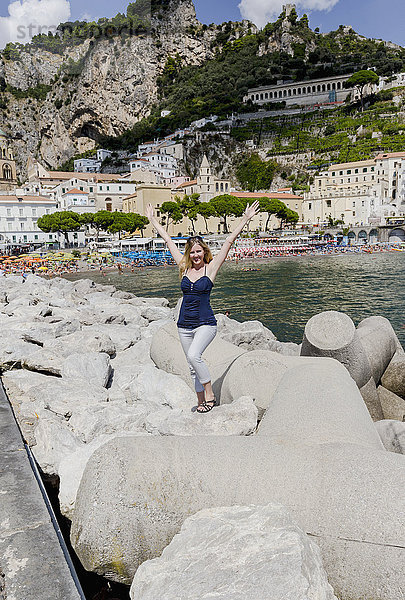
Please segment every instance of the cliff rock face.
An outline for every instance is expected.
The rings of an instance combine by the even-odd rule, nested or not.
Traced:
[[[0,59],[0,76],[8,86],[24,91],[42,84],[51,86],[44,99],[28,98],[17,98],[15,94],[7,93],[8,106],[3,115],[3,125],[12,139],[19,171],[23,177],[27,158],[31,153],[53,169],[74,155],[92,148],[100,134],[117,135],[134,125],[140,119],[148,115],[150,108],[158,99],[157,77],[161,74],[168,57],[180,54],[183,64],[200,64],[213,55],[209,46],[215,34],[209,29],[198,37],[190,33],[191,29],[199,26],[191,0],[171,0],[166,4],[164,12],[153,14],[151,31],[144,34],[122,38],[118,36],[95,41],[87,39],[81,44],[67,49],[63,55],[56,54],[30,46],[21,50],[18,60]]]

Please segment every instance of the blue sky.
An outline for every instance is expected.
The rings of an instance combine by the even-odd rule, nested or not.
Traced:
[[[297,9],[300,15],[307,11],[312,29],[318,26],[324,32],[335,29],[341,24],[350,25],[359,33],[368,37],[374,37],[397,43],[405,46],[405,0],[340,0],[329,11],[309,10],[308,6],[317,5],[314,0],[306,2],[303,0]],[[198,19],[205,23],[219,23],[230,20],[241,20],[241,15],[238,6],[240,0],[194,0]],[[78,17],[85,11],[92,14],[111,16],[115,11],[124,11],[128,3],[119,0],[113,4],[108,0],[83,0],[70,0],[73,15]],[[273,0],[256,0],[256,4],[269,5]],[[318,5],[328,5],[327,0],[319,0]],[[281,5],[286,1],[280,0]],[[277,8],[275,13],[279,14]]]
[[[368,37],[379,38],[405,46],[405,0],[326,0],[297,0],[297,9],[299,14],[308,13],[311,28],[319,27],[323,33],[337,28],[341,24],[350,25],[359,33]],[[14,38],[18,41],[29,41],[17,38],[17,31],[23,30],[26,36],[28,29],[36,33],[41,23],[49,25],[65,20],[94,19],[104,16],[108,17],[120,12],[125,12],[128,2],[123,0],[49,0],[0,0],[0,49],[10,39]],[[230,20],[238,20],[242,18],[241,13],[260,25],[277,16],[285,0],[194,0],[198,19],[205,23],[219,23]]]

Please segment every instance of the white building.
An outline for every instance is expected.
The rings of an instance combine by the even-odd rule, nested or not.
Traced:
[[[95,173],[100,171],[101,166],[101,162],[94,158],[82,158],[80,159],[74,160],[74,171],[76,172]]]
[[[46,233],[39,229],[37,222],[38,218],[51,213],[55,212],[57,208],[55,200],[48,197],[25,195],[10,195],[0,195],[0,244],[3,246],[24,245],[28,244],[38,246],[44,244],[51,244],[58,241],[58,234],[54,233]]]
[[[242,101],[246,102],[249,100],[260,106],[267,103],[285,101],[287,106],[296,105],[304,106],[309,105],[331,103],[343,103],[348,95],[353,93],[353,88],[348,89],[344,87],[344,82],[352,75],[348,74],[339,76],[296,82],[288,82],[280,81],[275,85],[258,87],[249,89]]]
[[[108,157],[110,157],[112,153],[111,151],[104,149],[97,149],[95,157],[85,158],[74,160],[74,172],[94,173],[99,172],[101,167],[102,162]]]
[[[377,175],[377,179],[379,186],[379,195],[381,199],[383,217],[392,216],[405,216],[405,152],[396,152],[394,153],[381,153],[375,157]]]
[[[316,177],[310,191],[305,194],[305,201],[303,207],[303,221],[310,224],[326,224],[330,216],[333,220],[342,219],[346,225],[350,226],[371,224],[386,224],[386,217],[405,216],[405,151],[395,153],[383,153],[370,160],[331,165]]]
[[[133,173],[141,169],[145,169],[155,174],[159,184],[162,179],[174,177],[177,175],[178,159],[174,156],[159,151],[153,151],[140,156],[130,157],[129,162],[130,172]]]
[[[80,190],[77,188],[67,189],[67,191],[61,195],[61,202],[60,207],[62,210],[73,211],[81,214],[89,212],[93,213],[96,212],[95,203],[94,197],[90,198],[89,196],[89,192]]]
[[[317,176],[309,192],[305,194],[305,200],[303,204],[303,221],[308,224],[325,226],[330,218],[344,221],[345,225],[351,226],[368,224],[380,219],[380,208],[381,202],[378,192],[378,184],[375,160],[369,160],[331,165],[327,170],[323,171]]]

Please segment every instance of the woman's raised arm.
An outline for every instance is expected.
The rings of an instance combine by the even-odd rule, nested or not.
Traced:
[[[153,208],[151,204],[148,204],[146,210],[146,216],[152,225],[166,243],[169,250],[171,254],[177,265],[179,265],[183,257],[182,253],[179,250],[175,244],[166,230],[162,226],[155,217]]]
[[[233,232],[229,234],[217,255],[213,259],[209,265],[209,276],[213,281],[219,269],[227,258],[230,248],[245,226],[258,212],[259,206],[259,202],[255,200],[251,205],[247,205],[240,221]]]

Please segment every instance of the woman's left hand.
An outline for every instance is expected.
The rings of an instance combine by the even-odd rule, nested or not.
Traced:
[[[243,215],[248,220],[252,219],[259,211],[259,203],[258,201],[254,201],[251,205],[247,205]]]

